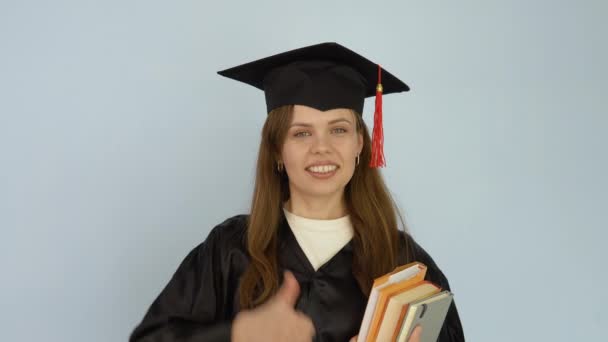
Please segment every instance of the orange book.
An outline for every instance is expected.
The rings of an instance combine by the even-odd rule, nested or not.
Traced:
[[[382,322],[388,301],[391,296],[407,291],[416,286],[419,282],[423,281],[426,274],[426,266],[420,263],[418,263],[422,270],[413,276],[405,280],[388,285],[378,290],[378,296],[373,316],[365,342],[372,342],[376,340],[381,321]],[[387,283],[382,278],[386,276],[378,278],[380,284]],[[377,283],[374,280],[374,285]]]
[[[375,279],[374,278],[373,286],[371,287],[375,288],[389,281],[389,277],[402,271],[414,266],[425,266],[418,262],[413,262],[408,264],[396,267],[392,272],[386,274]]]
[[[427,268],[423,263],[415,262],[397,268],[389,274],[376,278],[369,297],[357,339],[360,342],[406,342],[416,325],[423,326],[421,340],[426,341],[435,341],[439,335],[440,331],[453,297],[451,291],[442,291],[440,286],[424,279],[426,275]]]
[[[436,294],[441,291],[440,287],[428,281],[422,281],[411,288],[397,294],[393,295],[388,299],[386,309],[379,327],[378,333],[376,337],[376,341],[394,341],[401,330],[403,323],[403,319],[399,320],[400,316],[406,317],[403,311],[405,306],[406,313],[409,306],[409,303],[426,298]]]
[[[398,321],[397,326],[395,330],[391,339],[391,342],[395,342],[396,341],[401,329],[404,320],[409,307],[409,303],[403,306],[399,317],[398,318],[397,323]]]
[[[427,267],[423,264],[419,262],[414,262],[397,267],[389,273],[375,279],[369,296],[368,301],[358,335],[358,341],[366,341],[369,334],[372,321],[376,311],[376,306],[379,296],[380,290],[393,284],[407,280],[416,277],[416,279],[423,279],[426,274]]]

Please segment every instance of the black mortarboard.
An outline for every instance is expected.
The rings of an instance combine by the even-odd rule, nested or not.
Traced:
[[[338,108],[354,109],[359,114],[363,113],[364,98],[376,95],[376,106],[372,144],[372,158],[370,166],[375,167],[384,166],[382,120],[382,93],[387,94],[408,91],[409,87],[403,82],[379,66],[360,55],[336,43],[322,43],[285,52],[217,72],[223,76],[246,83],[264,91],[268,112],[281,106],[294,104],[305,105],[323,111]]]

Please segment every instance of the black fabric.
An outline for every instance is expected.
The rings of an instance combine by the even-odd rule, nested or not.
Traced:
[[[244,64],[218,72],[220,75],[246,83],[264,91],[268,111],[284,105],[296,104],[309,106],[323,111],[336,108],[345,108],[352,109],[362,115],[364,99],[375,95],[378,82],[378,68],[377,64],[337,43],[322,43],[285,52]],[[382,68],[382,76],[383,94],[408,91],[410,87]]]
[[[240,215],[228,219],[214,228],[204,242],[192,250],[181,264],[167,285],[152,304],[143,319],[130,336],[130,342],[161,342],[230,341],[231,323],[239,310],[238,281],[250,261],[245,246],[246,215]],[[302,250],[283,215],[279,233],[279,262],[281,274],[283,269],[291,270],[300,284],[301,292],[295,308],[310,316],[316,328],[315,342],[347,341],[358,333],[368,298],[361,292],[351,272],[353,247],[352,242],[348,243],[329,261],[315,271]],[[403,246],[407,237],[413,243],[416,259],[428,266],[426,278],[445,289],[450,290],[447,279],[429,255],[407,235],[401,232],[400,239]],[[449,310],[438,340],[440,342],[455,342],[464,341],[463,330],[454,301]]]

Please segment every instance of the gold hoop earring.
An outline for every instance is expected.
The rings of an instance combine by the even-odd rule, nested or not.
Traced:
[[[357,154],[356,159],[356,165],[359,165],[360,159],[359,154]]]
[[[284,166],[282,162],[277,162],[277,170],[280,174],[284,169]]]

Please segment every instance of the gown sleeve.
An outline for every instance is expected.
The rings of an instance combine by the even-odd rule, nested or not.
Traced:
[[[166,286],[151,305],[140,324],[136,327],[129,338],[129,342],[184,342],[207,341],[230,341],[232,323],[230,319],[225,319],[226,288],[224,268],[221,263],[221,257],[219,253],[221,248],[217,228],[212,230],[206,240],[190,252],[182,262]]]
[[[437,342],[463,342],[465,341],[463,329],[456,306],[455,301],[453,301],[449,308],[443,325],[438,338]],[[440,286],[444,290],[451,291],[449,283],[446,277],[428,253],[419,245],[415,242],[413,242],[416,259],[427,266],[427,274],[424,280],[428,280]]]

